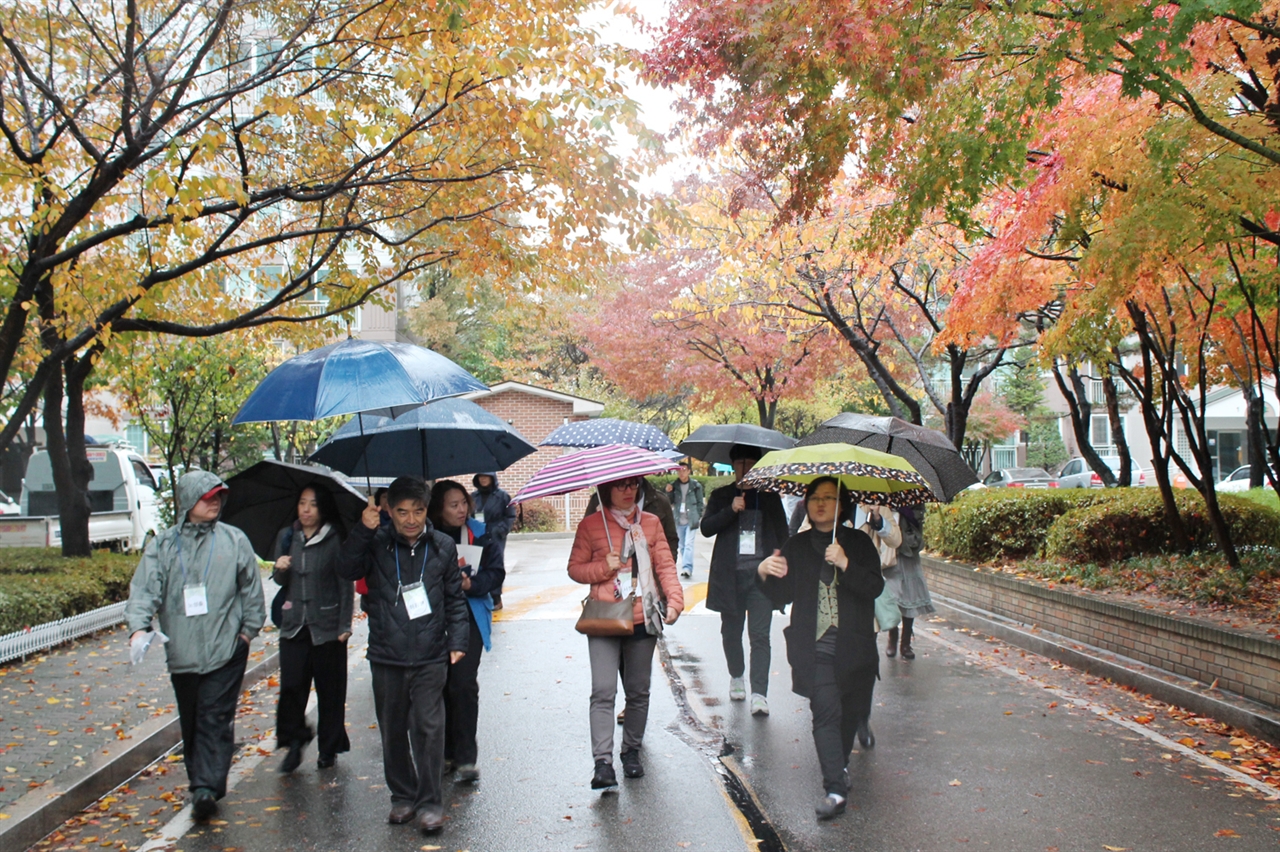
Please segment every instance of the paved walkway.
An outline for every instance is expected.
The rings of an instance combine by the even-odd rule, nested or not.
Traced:
[[[128,628],[122,627],[92,635],[23,661],[15,660],[0,669],[0,827],[0,846],[8,848],[3,834],[21,820],[129,752],[135,743],[151,736],[177,718],[163,652],[152,649],[137,668],[129,664]],[[248,665],[250,669],[274,655],[278,634],[271,627],[253,641]],[[278,587],[264,579],[264,589],[268,602]]]

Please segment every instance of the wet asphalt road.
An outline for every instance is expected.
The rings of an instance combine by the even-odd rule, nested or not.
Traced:
[[[769,718],[753,718],[743,703],[729,702],[717,616],[698,604],[668,632],[667,651],[679,688],[672,690],[663,669],[655,663],[652,706],[644,752],[647,775],[604,797],[588,789],[591,770],[587,720],[589,680],[585,640],[571,630],[583,592],[563,573],[570,541],[512,541],[505,610],[496,626],[493,652],[481,663],[480,783],[474,787],[446,783],[448,821],[442,834],[424,837],[408,826],[390,826],[367,666],[359,652],[363,621],[353,643],[348,719],[353,748],[333,770],[316,770],[313,750],[294,776],[277,775],[272,736],[274,691],[264,685],[243,706],[236,731],[245,744],[219,818],[208,826],[191,826],[181,762],[170,761],[153,768],[39,849],[136,848],[202,852],[312,850],[555,850],[768,849],[758,843],[718,772],[719,754],[750,791],[777,847],[793,850],[1130,850],[1275,849],[1280,843],[1280,812],[1275,801],[1175,741],[1188,735],[1214,748],[1231,746],[1140,698],[1050,662],[955,629],[941,620],[918,623],[917,660],[883,660],[872,723],[878,745],[849,761],[854,788],[849,812],[830,823],[817,823],[812,808],[821,791],[806,702],[791,693],[781,631],[786,617],[775,617]],[[699,541],[699,568],[686,595],[700,601],[709,542]]]

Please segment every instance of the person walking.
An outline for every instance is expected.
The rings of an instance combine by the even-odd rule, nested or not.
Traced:
[[[923,507],[904,507],[888,520],[898,528],[898,544],[895,550],[887,546],[888,538],[876,536],[872,539],[878,543],[886,586],[893,592],[902,615],[901,634],[898,627],[889,629],[886,656],[891,658],[900,652],[903,660],[913,660],[915,656],[912,646],[914,619],[935,612],[919,558],[923,543],[922,516],[924,511]]]
[[[805,499],[811,528],[790,538],[780,551],[762,560],[758,570],[766,592],[777,606],[792,604],[791,623],[785,631],[794,692],[810,700],[813,738],[819,761],[825,793],[814,808],[819,819],[830,819],[846,809],[849,786],[847,763],[855,738],[865,749],[875,745],[869,723],[874,685],[879,675],[873,603],[885,587],[875,546],[865,533],[843,525],[853,514],[848,492],[832,477],[820,477],[807,485]]]
[[[498,487],[497,472],[475,473],[472,482],[475,489],[471,494],[474,518],[485,524],[485,533],[490,536],[490,543],[504,556],[506,542],[516,519],[516,509],[511,504],[510,494]],[[501,597],[502,585],[501,582],[491,594],[495,610],[501,610],[503,605]]]
[[[602,510],[583,520],[578,526],[568,564],[568,575],[576,582],[590,585],[591,598],[613,602],[635,593],[632,636],[587,636],[592,678],[590,705],[590,727],[594,765],[591,789],[608,790],[618,785],[613,763],[614,707],[620,671],[625,695],[625,715],[620,756],[626,778],[639,778],[645,775],[640,752],[647,722],[653,656],[662,626],[675,623],[683,609],[683,594],[671,552],[656,516],[640,510],[636,501],[640,478],[629,478],[600,485]]]
[[[272,579],[283,588],[285,597],[281,610],[279,653],[280,692],[277,707],[277,749],[289,750],[278,768],[282,774],[292,773],[301,764],[304,748],[315,736],[304,716],[313,681],[317,692],[318,768],[332,768],[338,754],[351,750],[345,727],[345,707],[347,687],[347,641],[351,637],[354,594],[353,584],[339,576],[337,569],[342,543],[340,531],[336,525],[337,509],[333,496],[323,488],[308,487],[299,492],[296,522],[277,533]]]
[[[218,811],[217,801],[225,796],[227,777],[235,749],[234,716],[251,643],[267,619],[263,587],[256,557],[245,533],[219,521],[228,486],[214,473],[194,470],[180,477],[176,489],[179,505],[178,522],[149,541],[132,578],[125,616],[135,648],[148,640],[154,618],[167,638],[167,662],[176,699],[195,820],[205,822]]]
[[[441,480],[432,488],[427,516],[438,531],[448,536],[457,544],[482,547],[477,565],[459,556],[460,581],[469,607],[469,641],[465,657],[449,667],[445,688],[445,773],[456,765],[459,782],[473,783],[479,780],[477,736],[479,687],[477,678],[482,652],[491,650],[492,594],[505,579],[504,554],[493,542],[489,533],[476,534],[481,525],[473,519],[474,505],[466,489],[457,482]]]
[[[744,624],[747,629],[750,647],[751,713],[760,716],[768,715],[767,691],[771,659],[770,634],[773,605],[760,586],[756,571],[762,559],[787,541],[787,520],[779,495],[744,488],[740,482],[762,455],[758,447],[736,446],[729,451],[736,483],[715,489],[709,497],[700,527],[703,537],[715,537],[708,580],[707,608],[720,613],[722,642],[730,677],[730,700],[741,701],[747,698],[744,676],[746,665],[742,642]]]
[[[392,530],[380,529],[379,508],[371,501],[344,544],[339,559],[339,575],[348,580],[366,579],[369,628],[367,657],[370,663],[377,721],[383,749],[384,774],[393,804],[387,821],[399,825],[414,820],[424,834],[442,829],[444,820],[442,785],[445,714],[443,694],[449,666],[463,659],[470,642],[468,607],[461,585],[454,540],[433,528],[427,518],[427,493],[423,481],[413,477],[399,477],[388,488]]]
[[[677,471],[677,480],[667,485],[666,491],[673,508],[678,534],[678,547],[676,558],[681,577],[687,579],[692,577],[694,566],[694,555],[696,536],[693,531],[698,529],[705,506],[704,488],[701,482],[691,478],[690,464],[686,461]]]

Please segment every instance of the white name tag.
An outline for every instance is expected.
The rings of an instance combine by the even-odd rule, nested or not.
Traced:
[[[207,614],[208,606],[206,587],[203,585],[184,587],[185,616],[197,616]]]
[[[752,556],[756,554],[756,530],[741,530],[739,536],[739,555],[743,555]]]
[[[425,588],[422,583],[418,582],[402,588],[402,596],[410,619],[416,619],[430,614],[432,611]]]

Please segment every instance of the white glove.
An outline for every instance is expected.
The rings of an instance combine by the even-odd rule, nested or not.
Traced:
[[[167,643],[170,638],[158,630],[137,635],[131,642],[130,655],[130,663],[135,666],[142,662],[149,647],[158,640],[162,644]]]

